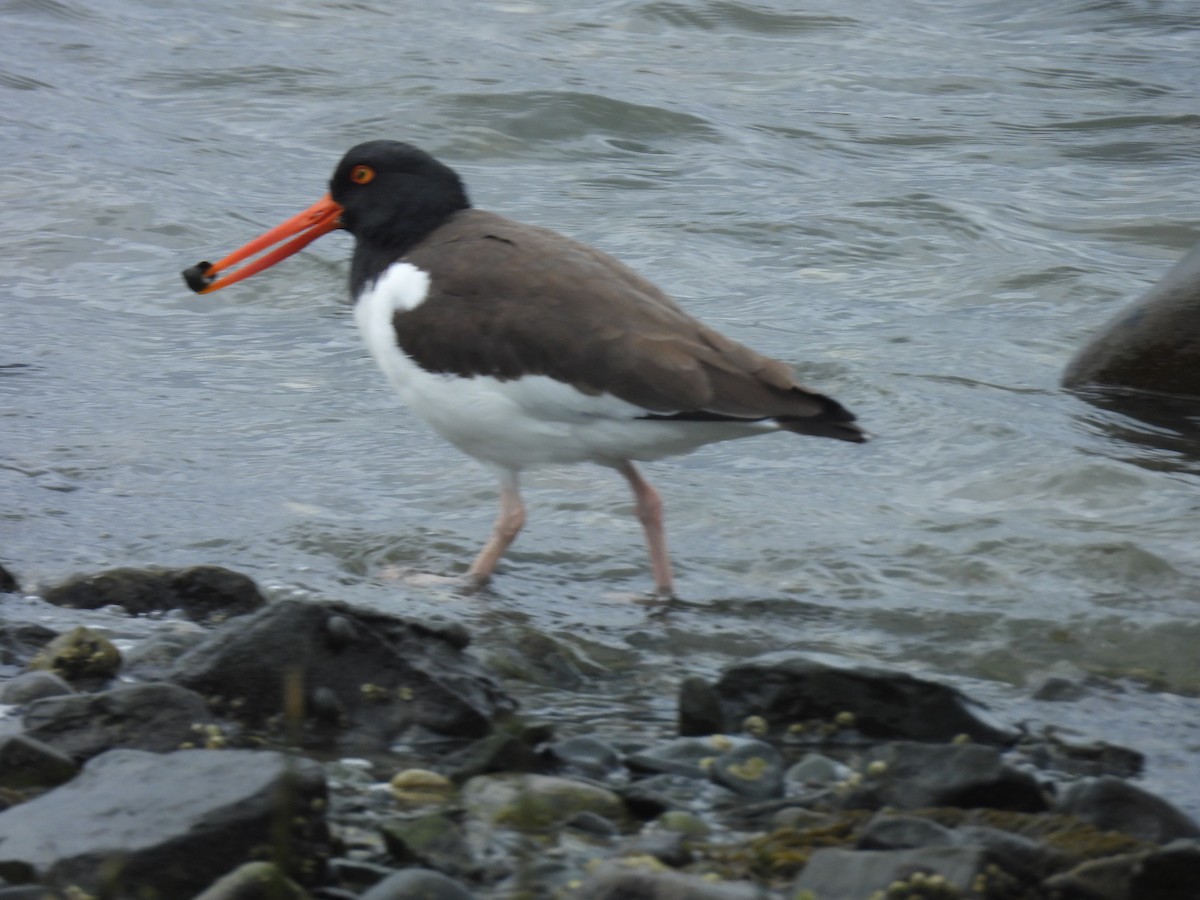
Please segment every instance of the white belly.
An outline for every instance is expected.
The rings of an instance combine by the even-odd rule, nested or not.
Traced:
[[[368,349],[405,403],[440,435],[466,453],[482,461],[516,471],[540,465],[589,461],[612,466],[626,460],[648,460],[689,452],[703,444],[777,430],[773,423],[685,422],[641,419],[646,410],[610,395],[590,396],[547,376],[535,375],[504,381],[488,376],[464,377],[427,372],[398,348],[392,320],[397,310],[411,310],[425,300],[430,282],[427,274],[408,263],[395,263],[356,299],[355,319]]]

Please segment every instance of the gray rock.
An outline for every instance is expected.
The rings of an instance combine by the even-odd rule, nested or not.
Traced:
[[[627,817],[622,799],[611,791],[593,784],[555,776],[502,773],[471,778],[463,787],[460,797],[462,805],[474,818],[523,831],[540,831],[564,823],[580,812],[591,812],[615,822],[621,822]]]
[[[130,676],[139,681],[162,681],[178,660],[188,651],[208,639],[210,633],[196,624],[177,622],[171,625],[180,626],[187,625],[188,631],[177,627],[168,631],[157,633],[138,643],[125,652],[121,676]]]
[[[222,701],[228,714],[253,725],[262,725],[283,711],[287,677],[303,689],[307,708],[313,710],[313,697],[323,697],[319,710],[339,709],[336,722],[327,715],[311,715],[306,724],[320,734],[336,739],[344,750],[366,752],[388,747],[403,731],[415,725],[446,736],[478,738],[490,732],[494,719],[513,710],[515,704],[472,658],[463,653],[461,632],[442,631],[412,620],[354,609],[346,604],[282,601],[217,629],[208,640],[181,658],[168,676],[172,681]]]
[[[1164,843],[1180,838],[1200,838],[1200,826],[1194,821],[1167,801],[1116,777],[1104,777],[1083,779],[1067,786],[1061,793],[1054,807],[1055,812],[1075,816],[1103,830],[1114,830],[1145,841]]]
[[[749,741],[740,744],[727,752],[718,756],[711,765],[710,773],[713,781],[734,791],[741,796],[751,800],[765,800],[781,796],[783,792],[783,761],[778,751],[771,745],[760,741]]]
[[[438,812],[411,817],[390,819],[381,825],[380,830],[390,857],[400,864],[428,867],[450,874],[458,874],[471,866],[472,858],[462,826],[449,815]]]
[[[70,694],[73,690],[68,682],[50,671],[25,671],[0,685],[0,703],[23,706],[41,698]]]
[[[879,814],[871,819],[858,837],[857,848],[867,850],[897,850],[936,846],[950,846],[958,843],[955,833],[949,829],[929,820],[915,816],[890,814]]]
[[[846,779],[852,773],[847,766],[821,754],[809,753],[785,771],[784,776],[786,782],[812,786],[827,786]]]
[[[592,736],[578,736],[554,742],[548,748],[550,758],[564,770],[593,778],[602,779],[618,770],[621,765],[621,754],[610,744]]]
[[[626,867],[616,864],[608,864],[600,868],[588,878],[573,896],[573,900],[684,900],[762,900],[770,895],[754,885],[746,882],[716,882],[707,880],[700,876],[667,871],[657,871]]]
[[[968,808],[980,807],[1036,813],[1047,809],[1046,801],[1036,781],[1030,774],[1007,765],[996,750],[980,745],[934,745],[911,742],[895,742],[876,747],[864,754],[861,764],[866,776],[858,787],[847,792],[842,804],[849,808],[878,808],[884,806],[907,809],[941,806]]]
[[[287,874],[304,882],[318,875],[328,851],[328,835],[324,819],[325,789],[321,767],[312,761],[272,752],[187,750],[161,755],[134,750],[114,750],[93,759],[73,781],[0,814],[0,873],[22,872],[47,885],[111,894],[119,878],[122,896],[190,897],[209,886],[215,873],[229,870],[263,848],[278,847],[282,839],[296,868]],[[280,835],[279,822],[287,822],[288,832]]]
[[[439,872],[426,869],[410,868],[398,871],[376,884],[361,896],[360,900],[472,900],[476,896],[459,882]]]
[[[698,779],[708,779],[711,766],[717,759],[745,741],[739,738],[731,738],[725,735],[713,735],[705,737],[685,737],[659,743],[630,754],[626,758],[625,763],[630,770],[637,773],[650,773],[680,775]]]
[[[272,862],[251,862],[242,865],[216,881],[192,900],[308,900],[309,895],[300,886],[290,879]]]
[[[30,705],[23,720],[27,734],[81,762],[107,750],[119,747],[157,752],[176,750],[186,743],[197,741],[196,727],[210,723],[212,718],[202,698],[193,692],[176,685],[161,682],[117,687],[110,691],[92,694],[76,694],[39,700]]]
[[[954,688],[897,671],[851,663],[836,663],[794,654],[769,654],[728,667],[707,693],[692,682],[680,693],[680,731],[686,735],[736,731],[748,716],[756,715],[765,719],[772,734],[782,734],[793,724],[815,720],[830,721],[843,712],[853,713],[856,730],[869,737],[945,741],[966,733],[973,741],[1007,746],[1016,741],[1017,733],[999,724],[979,705]]]
[[[78,771],[75,761],[65,754],[27,735],[16,734],[0,736],[0,787],[15,789],[58,786],[72,779]]]
[[[95,609],[116,604],[132,615],[180,609],[190,618],[197,621],[212,621],[248,613],[264,605],[266,601],[253,581],[245,575],[217,566],[198,566],[179,569],[152,567],[143,569],[121,568],[90,575],[76,576],[41,593],[47,602],[58,606],[81,609]]]
[[[1009,897],[1028,897],[1023,879],[1003,871],[992,854],[981,847],[950,847],[937,846],[906,850],[849,850],[830,848],[815,851],[793,887],[792,897],[806,891],[823,900],[862,900],[875,895],[905,897]]]
[[[0,664],[24,666],[47,644],[57,636],[57,632],[43,626],[32,623],[0,623]]]

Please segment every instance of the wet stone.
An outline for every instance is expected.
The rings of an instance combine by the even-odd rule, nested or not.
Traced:
[[[1200,838],[1200,825],[1164,799],[1116,777],[1104,777],[1083,779],[1067,786],[1061,793],[1054,807],[1055,812],[1072,815],[1092,824],[1101,829],[1117,831],[1145,841],[1164,843],[1180,838]]]
[[[748,882],[712,881],[699,876],[666,870],[657,870],[609,863],[590,875],[574,895],[574,900],[681,900],[761,900],[762,892],[754,885]]]
[[[241,866],[219,879],[201,893],[195,896],[192,900],[308,900],[308,893],[271,862],[251,862]]]
[[[474,777],[464,785],[461,794],[461,802],[472,816],[494,824],[523,831],[539,831],[567,821],[580,812],[591,812],[616,822],[624,821],[625,809],[620,797],[607,789],[584,782],[553,776],[504,773]]]
[[[79,768],[70,757],[54,748],[23,734],[0,736],[0,787],[12,789],[23,789],[35,787],[50,787],[65,783],[75,776]]]
[[[818,898],[867,898],[877,894],[886,897],[956,898],[967,896],[1023,897],[1029,884],[1021,878],[1001,869],[993,855],[983,848],[937,846],[906,850],[846,850],[838,848],[821,849],[814,853],[793,887],[793,896],[814,896]]]
[[[709,769],[714,782],[730,789],[749,800],[764,800],[783,795],[783,760],[778,751],[772,746],[763,742],[754,741],[744,743],[717,757]]]
[[[23,869],[32,879],[51,886],[78,888],[93,894],[110,890],[105,881],[118,870],[127,896],[191,897],[209,886],[215,875],[249,859],[255,849],[282,840],[289,844],[295,868],[288,876],[304,882],[318,877],[329,846],[323,814],[325,799],[324,778],[316,762],[272,752],[191,750],[159,755],[135,750],[114,750],[94,758],[74,780],[0,814],[0,873]],[[281,810],[289,830],[279,832]],[[105,865],[108,859],[120,860],[120,866]]]
[[[884,806],[907,809],[943,806],[967,808],[979,807],[1030,812],[1043,811],[1047,805],[1041,789],[1032,775],[1007,765],[996,750],[980,745],[941,745],[910,742],[895,742],[875,747],[863,755],[861,767],[864,776],[857,786],[846,792],[842,804],[847,808],[878,808]]]
[[[915,816],[880,814],[871,819],[858,838],[857,848],[867,850],[893,850],[910,849],[933,846],[949,846],[957,842],[954,832],[929,820]]]
[[[108,638],[89,628],[79,626],[54,638],[39,651],[29,663],[31,669],[49,671],[72,683],[85,682],[102,682],[114,676],[122,665],[121,654]]]
[[[570,738],[552,743],[548,749],[549,758],[566,774],[574,773],[597,779],[602,779],[619,770],[621,763],[621,754],[610,744],[597,738],[586,736]]]
[[[22,673],[0,685],[0,703],[23,706],[36,700],[48,697],[65,695],[73,692],[72,686],[60,676],[48,671],[37,670]]]
[[[120,568],[90,575],[77,576],[42,592],[42,598],[57,606],[80,609],[97,609],[110,606],[119,606],[132,616],[181,609],[191,620],[211,622],[251,612],[267,603],[251,578],[219,566],[196,566],[182,569],[160,568]]]
[[[708,692],[692,682],[681,689],[681,733],[695,735],[719,724],[719,731],[734,731],[750,716],[762,717],[772,735],[782,735],[794,724],[817,720],[833,723],[846,713],[852,715],[855,730],[870,738],[948,741],[963,733],[976,742],[1007,746],[1017,741],[1018,733],[998,723],[984,707],[954,688],[902,672],[848,662],[837,664],[813,657],[779,653],[765,655],[728,667]]]
[[[176,750],[185,744],[197,741],[197,727],[213,722],[203,698],[180,686],[163,683],[119,686],[111,691],[91,694],[76,694],[39,700],[29,706],[23,721],[28,735],[49,745],[78,761],[82,761],[110,749],[121,747],[157,752]]]

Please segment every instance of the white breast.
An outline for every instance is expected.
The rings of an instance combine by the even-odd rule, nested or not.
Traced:
[[[358,296],[354,317],[370,353],[408,406],[445,439],[476,459],[513,470],[548,464],[590,461],[612,466],[624,460],[648,460],[687,452],[710,442],[777,430],[773,423],[682,422],[640,419],[646,410],[610,395],[590,396],[547,376],[533,375],[504,381],[488,376],[463,377],[426,371],[400,350],[392,323],[396,312],[413,310],[427,299],[430,282],[428,274],[407,262],[396,262]]]

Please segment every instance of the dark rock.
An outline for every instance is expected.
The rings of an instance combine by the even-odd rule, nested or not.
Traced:
[[[24,885],[22,886],[0,888],[0,900],[66,900],[63,894],[50,888],[34,885]]]
[[[284,874],[277,865],[267,862],[251,862],[242,865],[216,881],[192,900],[309,900],[307,892]]]
[[[1097,778],[1088,778],[1068,785],[1061,793],[1054,807],[1054,812],[1075,816],[1104,830],[1113,830],[1143,840],[1155,843],[1164,843],[1180,838],[1200,838],[1200,826],[1167,801],[1121,779],[1110,776]]]
[[[983,807],[1004,810],[1038,812],[1047,809],[1047,803],[1036,781],[1030,774],[1006,765],[997,750],[980,745],[933,745],[910,742],[896,742],[879,746],[867,752],[861,761],[865,776],[859,786],[847,792],[843,806],[872,809],[886,806],[908,809],[942,806],[966,808]]]
[[[504,731],[499,731],[482,738],[447,758],[446,762],[452,780],[461,783],[477,775],[499,772],[544,772],[547,768],[546,762],[529,744],[518,736]]]
[[[115,605],[134,615],[180,609],[194,621],[213,621],[254,611],[266,603],[253,580],[244,575],[218,566],[197,566],[179,569],[152,567],[143,569],[119,568],[92,575],[76,576],[61,584],[42,591],[42,597],[49,603],[66,608],[93,609]]]
[[[718,756],[711,765],[710,774],[713,781],[750,800],[765,800],[781,796],[783,792],[784,769],[782,757],[774,747],[762,741],[747,741]]]
[[[679,733],[683,736],[699,736],[722,733],[728,730],[725,714],[722,709],[721,698],[716,688],[703,678],[693,676],[684,679],[680,684],[678,702]]]
[[[63,678],[51,672],[36,670],[22,673],[0,685],[0,703],[23,706],[39,699],[72,693],[72,688]]]
[[[1129,890],[1133,871],[1139,864],[1146,854],[1140,853],[1113,856],[1087,861],[1066,872],[1055,874],[1045,880],[1043,886],[1055,900],[1145,900],[1139,895],[1132,895]]]
[[[1200,248],[1198,244],[1143,296],[1103,325],[1096,336],[1075,355],[1062,376],[1065,387],[1108,386],[1200,398]]]
[[[871,819],[858,837],[857,848],[867,850],[897,850],[936,846],[949,846],[958,843],[953,831],[927,819],[915,816],[892,814],[880,814]]]
[[[1039,769],[1060,772],[1065,774],[1090,776],[1113,775],[1123,778],[1134,778],[1143,771],[1145,759],[1143,754],[1133,749],[1100,741],[1096,741],[1085,744],[1070,744],[1051,734],[1025,740],[1018,746],[1017,753]]]
[[[1087,695],[1087,690],[1084,685],[1075,680],[1059,675],[1047,675],[1031,690],[1032,699],[1048,702],[1067,702],[1080,700]]]
[[[0,874],[17,873],[51,886],[73,887],[108,896],[191,897],[209,885],[215,872],[224,872],[259,853],[277,853],[288,862],[288,875],[303,882],[317,877],[329,848],[324,818],[325,786],[319,764],[275,752],[189,750],[160,755],[133,750],[115,750],[93,759],[73,781],[0,814]]]
[[[983,708],[952,687],[911,676],[906,673],[856,664],[837,665],[806,656],[770,654],[728,667],[713,687],[719,716],[713,712],[713,700],[697,701],[700,690],[693,685],[681,693],[681,733],[688,735],[711,732],[713,724],[720,724],[719,732],[736,731],[747,717],[754,715],[764,718],[773,735],[783,734],[792,725],[813,720],[833,721],[840,713],[853,713],[856,731],[871,738],[946,741],[964,733],[977,742],[1007,746],[1015,742],[1017,734],[994,721]],[[697,706],[703,708],[697,719],[689,717]]]
[[[361,896],[360,900],[472,900],[476,896],[461,883],[439,872],[426,869],[410,868],[398,871],[372,887]]]
[[[81,762],[105,751],[118,747],[156,752],[167,752],[198,740],[197,729],[211,722],[212,718],[202,698],[188,689],[167,683],[149,683],[117,687],[110,691],[92,694],[76,694],[39,700],[29,706],[22,722],[28,734]]]
[[[91,629],[79,626],[54,638],[39,651],[29,663],[30,669],[50,671],[73,683],[86,682],[103,682],[115,675],[121,666],[122,659],[120,653],[107,637]]]
[[[572,772],[596,779],[603,779],[617,771],[621,765],[621,754],[610,744],[592,736],[578,736],[555,742],[548,747],[548,757],[562,770],[568,773]]]
[[[17,579],[9,570],[0,564],[0,593],[20,593],[20,588]]]
[[[871,896],[947,898],[964,897],[1035,897],[1022,878],[1004,871],[990,852],[980,847],[955,847],[935,846],[909,850],[876,851],[833,848],[820,849],[813,854],[793,887],[792,897],[806,891],[822,900],[865,900]]]
[[[338,723],[310,715],[309,722],[319,739],[337,738],[342,749],[368,751],[383,748],[412,725],[443,735],[476,739],[488,734],[496,717],[511,711],[516,705],[473,659],[463,653],[454,635],[448,640],[440,631],[418,622],[356,609],[340,603],[282,601],[217,629],[208,640],[181,657],[169,676],[172,681],[222,701],[228,714],[256,726],[282,714],[289,683],[310,709],[313,696],[335,698],[340,711]],[[327,711],[331,703],[322,702],[320,708]],[[347,729],[344,734],[333,734],[336,728]]]
[[[573,895],[573,900],[682,900],[762,900],[763,892],[753,884],[746,882],[714,882],[699,876],[667,871],[652,871],[609,864],[594,872]]]
[[[1145,855],[1134,869],[1130,882],[1130,896],[1142,900],[1197,900],[1200,896],[1200,844],[1194,841],[1180,840]]]
[[[16,734],[0,736],[0,787],[15,789],[58,786],[72,779],[78,770],[75,761],[63,753],[27,735]]]
[[[329,861],[328,869],[331,879],[343,887],[352,888],[355,898],[363,891],[387,878],[396,871],[395,867],[369,862],[364,860],[344,858],[334,858]]]
[[[47,644],[57,636],[57,632],[43,626],[32,623],[2,623],[0,627],[0,664],[24,666]]]

